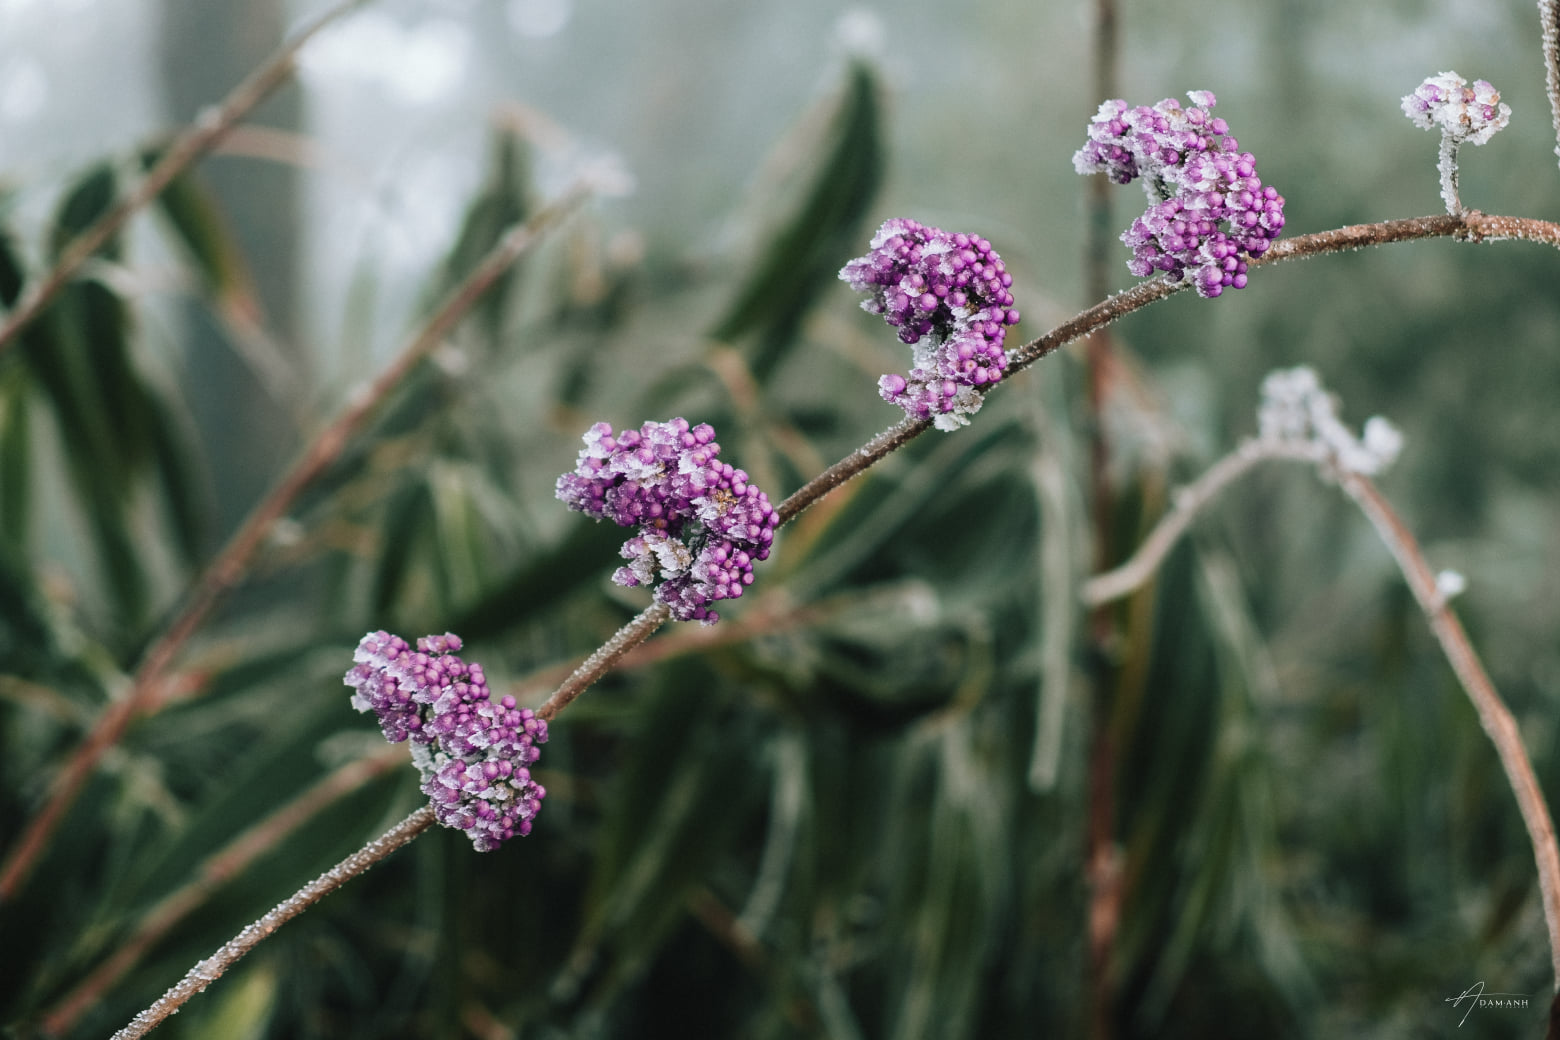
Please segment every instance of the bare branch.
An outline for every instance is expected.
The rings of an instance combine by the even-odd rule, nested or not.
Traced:
[[[1289,459],[1308,462],[1318,461],[1314,453],[1288,443],[1248,439],[1233,452],[1223,457],[1190,485],[1175,492],[1171,510],[1163,517],[1128,560],[1113,570],[1093,577],[1084,584],[1080,596],[1085,605],[1095,607],[1126,597],[1150,581],[1201,510],[1212,502],[1219,493],[1259,462],[1268,459]]]
[[[192,997],[203,990],[270,934],[349,880],[361,874],[415,838],[436,821],[432,808],[424,805],[379,838],[346,858],[243,930],[209,957],[197,963],[182,980],[115,1034],[112,1040],[132,1040],[143,1036],[175,1012]]]

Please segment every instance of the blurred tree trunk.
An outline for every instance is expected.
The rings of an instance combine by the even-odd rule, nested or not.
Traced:
[[[183,310],[187,333],[189,396],[214,484],[217,533],[225,538],[265,489],[295,448],[294,424],[242,359],[209,306],[194,301]],[[217,102],[282,42],[287,23],[286,0],[163,0],[159,66],[165,113],[177,125],[191,121],[203,107]],[[299,195],[296,169],[280,163],[220,156],[203,161],[198,173],[219,204],[253,275],[264,329],[281,345],[295,342]],[[296,84],[287,84],[247,119],[246,123],[295,131],[300,124],[301,96]],[[289,355],[288,362],[296,366],[305,359]]]

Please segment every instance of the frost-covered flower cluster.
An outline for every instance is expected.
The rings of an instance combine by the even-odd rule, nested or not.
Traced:
[[[738,598],[753,580],[753,564],[768,557],[778,519],[765,493],[751,482],[745,472],[717,460],[720,448],[708,423],[693,427],[683,418],[663,423],[647,422],[637,431],[625,430],[615,434],[607,423],[597,423],[586,433],[575,471],[558,477],[556,495],[571,508],[639,531],[625,542],[620,554],[630,562],[613,575],[614,582],[626,586],[655,585],[654,599],[670,607],[672,618],[714,624],[720,616],[712,607],[721,600]]]
[[[478,851],[495,850],[504,840],[529,833],[547,791],[532,778],[530,770],[548,736],[548,724],[529,709],[518,708],[512,696],[492,699],[480,664],[464,662],[456,653],[462,646],[459,636],[448,634],[419,639],[415,651],[404,639],[379,630],[362,638],[344,682],[355,690],[350,701],[357,710],[374,712],[388,741],[398,743],[410,739],[413,760],[422,775],[422,786],[440,824],[465,831]]]
[[[1183,109],[1175,99],[1166,99],[1153,106],[1130,107],[1121,99],[1105,101],[1088,127],[1089,142],[1073,156],[1079,174],[1105,173],[1114,183],[1126,184],[1141,176],[1150,206],[1120,237],[1134,252],[1128,266],[1134,275],[1144,278],[1159,270],[1177,282],[1190,270],[1196,292],[1206,298],[1218,297],[1226,288],[1243,288],[1247,282],[1247,260],[1262,255],[1284,226],[1284,199],[1273,187],[1262,184],[1252,153],[1241,152],[1225,121],[1210,114],[1217,100],[1211,91],[1188,92],[1194,107]]]
[[[1003,346],[1007,328],[1021,320],[1010,289],[1013,279],[987,240],[964,234],[951,234],[906,218],[886,220],[871,241],[869,253],[847,263],[839,275],[853,290],[868,294],[861,306],[870,313],[882,315],[888,325],[897,329],[901,341],[915,348],[909,375],[885,374],[878,383],[881,397],[902,407],[911,418],[931,418],[939,429],[952,430],[964,425],[981,404],[980,388],[1000,380],[1008,362]]]
[[[1323,386],[1314,370],[1303,366],[1270,373],[1263,382],[1258,417],[1259,435],[1262,440],[1304,447],[1312,451],[1318,461],[1333,471],[1373,476],[1387,469],[1402,451],[1402,434],[1387,420],[1379,416],[1368,419],[1358,438],[1338,418],[1336,400]]]
[[[1477,80],[1470,84],[1454,72],[1444,72],[1426,80],[1402,101],[1402,110],[1415,125],[1427,130],[1439,128],[1442,134],[1438,163],[1443,199],[1449,214],[1462,214],[1462,206],[1458,194],[1458,151],[1463,142],[1481,146],[1510,121],[1511,108],[1500,101],[1500,93],[1487,81]]]
[[[1488,81],[1476,80],[1471,85],[1454,72],[1444,72],[1426,80],[1410,94],[1401,99],[1403,111],[1415,125],[1427,130],[1438,128],[1446,135],[1467,143],[1482,145],[1509,123],[1511,108],[1502,102],[1500,93]]]

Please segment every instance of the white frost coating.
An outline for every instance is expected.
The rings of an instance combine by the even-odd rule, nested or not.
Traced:
[[[1337,416],[1337,401],[1327,392],[1312,368],[1303,367],[1272,372],[1264,381],[1258,415],[1259,439],[1305,450],[1327,471],[1374,476],[1389,468],[1403,449],[1402,434],[1387,419],[1377,416],[1366,422],[1362,437],[1357,438]]]
[[[1554,128],[1557,140],[1555,154],[1560,158],[1560,7],[1555,0],[1538,0],[1542,32],[1542,46],[1546,68],[1546,91],[1551,108]]]
[[[963,386],[958,389],[953,399],[953,407],[951,411],[936,414],[933,418],[933,427],[945,432],[951,432],[969,424],[969,416],[978,411],[983,403],[983,398],[974,387]]]
[[[417,836],[435,821],[431,808],[422,807],[379,838],[372,841],[302,888],[258,920],[247,926],[209,957],[197,963],[182,980],[113,1035],[113,1040],[137,1040],[174,1013],[194,995],[201,992],[262,940],[345,882],[362,873]]]
[[[1500,100],[1501,94],[1488,81],[1476,80],[1471,86],[1455,72],[1443,72],[1426,80],[1411,93],[1402,98],[1401,106],[1405,114],[1416,126],[1427,130],[1439,128],[1442,133],[1437,165],[1443,200],[1448,213],[1457,217],[1464,212],[1458,194],[1458,152],[1463,143],[1482,145],[1509,123],[1511,108]]]

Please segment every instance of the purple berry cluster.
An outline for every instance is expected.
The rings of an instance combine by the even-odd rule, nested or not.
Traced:
[[[481,666],[456,656],[463,643],[453,634],[420,638],[415,651],[401,638],[379,630],[363,637],[354,655],[355,666],[345,675],[345,684],[355,689],[351,702],[360,711],[374,711],[386,738],[394,744],[410,739],[413,760],[422,774],[422,786],[440,823],[466,832],[479,852],[493,850],[508,838],[529,833],[546,792],[532,777],[530,770],[548,736],[548,724],[529,709],[518,709],[513,697],[491,698]]]
[[[670,607],[672,618],[714,624],[720,616],[712,607],[721,600],[739,598],[754,579],[753,564],[768,557],[778,519],[765,493],[751,482],[744,471],[717,460],[720,448],[708,423],[692,427],[684,418],[649,423],[614,434],[610,425],[598,422],[586,433],[575,471],[558,477],[555,494],[572,509],[639,531],[625,542],[620,553],[630,563],[614,572],[613,581],[626,587],[655,585],[654,598]]]
[[[1149,208],[1120,238],[1134,251],[1128,266],[1134,275],[1144,278],[1160,270],[1175,282],[1191,271],[1195,290],[1205,298],[1217,297],[1227,288],[1243,288],[1247,282],[1247,259],[1262,256],[1284,225],[1284,200],[1273,187],[1261,184],[1252,153],[1241,153],[1224,120],[1210,115],[1217,100],[1211,91],[1191,91],[1188,96],[1195,106],[1183,109],[1175,99],[1166,99],[1151,107],[1130,107],[1122,100],[1105,101],[1088,127],[1089,142],[1073,156],[1079,174],[1105,173],[1114,183],[1126,184],[1141,176],[1150,200]]]
[[[1000,380],[1008,362],[1003,347],[1007,327],[1021,320],[1010,289],[1013,280],[987,239],[964,234],[953,234],[907,219],[886,220],[871,241],[869,253],[847,263],[839,275],[853,290],[868,294],[862,309],[881,316],[905,344],[916,347],[909,375],[887,374],[879,380],[880,395],[916,419],[931,418],[939,429],[951,430],[966,424],[981,403],[980,388]]]

